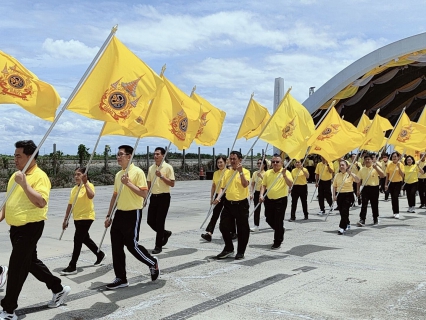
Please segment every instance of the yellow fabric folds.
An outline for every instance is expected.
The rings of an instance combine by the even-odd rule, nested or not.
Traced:
[[[245,115],[242,121],[239,131],[237,135],[237,140],[243,137],[247,139],[247,140],[252,138],[258,136],[270,117],[270,115],[266,107],[263,106],[253,99],[251,99],[249,104]]]

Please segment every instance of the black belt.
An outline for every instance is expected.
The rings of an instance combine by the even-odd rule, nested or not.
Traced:
[[[160,197],[164,195],[170,195],[170,193],[161,193],[159,194],[151,194],[151,197]]]
[[[232,200],[232,201],[225,198],[226,201],[232,205],[238,205],[246,201],[247,202],[248,200],[247,199],[236,201]]]

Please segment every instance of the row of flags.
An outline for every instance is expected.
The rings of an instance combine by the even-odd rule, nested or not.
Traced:
[[[164,76],[164,69],[159,76],[113,35],[88,75],[66,103],[66,109],[96,120],[104,121],[104,126],[100,135],[119,135],[139,137],[160,137],[168,140],[181,150],[188,149],[193,141],[200,145],[213,146],[220,135],[226,114],[195,93],[195,87],[189,97]],[[235,139],[256,137],[284,151],[290,158],[300,159],[309,154],[319,154],[330,162],[355,149],[377,152],[387,144],[391,144],[409,154],[425,150],[424,143],[426,136],[426,115],[422,115],[418,123],[411,122],[404,110],[394,129],[388,120],[376,114],[372,121],[363,113],[357,127],[342,119],[334,107],[330,107],[327,116],[315,127],[311,114],[288,91],[274,113],[270,115],[267,109],[251,97]],[[43,119],[53,121],[61,98],[52,86],[40,80],[14,58],[0,51],[0,102],[19,105],[28,111]],[[389,138],[384,138],[387,130],[393,130]]]

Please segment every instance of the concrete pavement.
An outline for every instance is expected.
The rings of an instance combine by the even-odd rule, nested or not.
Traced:
[[[426,296],[426,274],[425,270],[426,252],[426,210],[418,208],[416,213],[404,213],[407,209],[407,198],[400,198],[401,220],[393,219],[390,202],[380,201],[380,225],[373,228],[370,208],[366,227],[356,227],[360,207],[351,210],[352,229],[343,236],[337,236],[339,215],[331,214],[326,222],[316,214],[319,210],[317,201],[309,202],[315,187],[310,183],[308,200],[310,219],[304,222],[299,202],[296,222],[289,222],[290,201],[286,211],[285,240],[280,250],[269,250],[273,240],[273,232],[267,225],[262,215],[260,231],[251,235],[244,260],[236,261],[232,258],[219,261],[214,258],[224,247],[220,232],[216,229],[211,244],[202,240],[200,226],[209,208],[210,180],[177,182],[172,191],[172,200],[166,224],[173,234],[162,253],[158,255],[161,273],[157,282],[151,282],[148,268],[128,253],[126,257],[129,287],[112,291],[104,290],[113,277],[109,232],[102,246],[108,256],[103,266],[94,267],[95,256],[84,246],[77,266],[78,274],[60,278],[73,289],[66,304],[56,309],[49,309],[45,306],[51,298],[51,292],[29,274],[19,299],[18,316],[22,319],[224,319],[357,319],[424,319],[424,300]],[[54,189],[51,193],[48,221],[38,247],[39,258],[56,274],[68,265],[72,251],[74,228],[71,222],[62,240],[58,241],[70,189]],[[92,239],[98,244],[104,230],[103,223],[113,186],[96,187],[95,207],[98,216],[90,231]],[[0,264],[7,264],[11,248],[8,236],[8,227],[4,222],[0,224]],[[151,251],[154,246],[154,233],[146,223],[146,209],[143,217],[139,242]],[[5,288],[0,290],[0,299],[4,296]]]

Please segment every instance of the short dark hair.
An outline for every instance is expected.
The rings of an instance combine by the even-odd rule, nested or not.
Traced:
[[[415,164],[415,160],[413,156],[409,155],[408,155],[405,157],[404,164],[407,165],[409,164],[407,162],[408,158],[411,158],[413,163],[411,164]]]
[[[395,151],[391,153],[391,158],[392,158],[394,154],[398,157],[400,157],[400,156],[399,152]]]
[[[128,145],[122,145],[117,148],[119,149],[124,149],[127,154],[132,154],[134,149],[132,149],[134,148]]]
[[[21,148],[23,149],[23,153],[28,156],[32,155],[37,148],[37,147],[33,141],[31,140],[23,140],[21,141],[17,141],[15,144],[15,148]],[[34,159],[37,159],[38,155],[38,151],[36,155],[35,155]]]
[[[230,155],[235,155],[239,158],[237,159],[242,159],[242,155],[241,152],[237,151],[232,151],[231,150]]]
[[[366,153],[363,158],[366,159],[364,158],[369,158],[373,159],[373,155],[374,157],[375,155],[371,153]]]
[[[156,147],[154,151],[160,151],[162,155],[165,155],[166,151],[165,149],[161,147]]]
[[[215,165],[216,169],[219,169],[217,164],[218,160],[222,159],[224,161],[225,165],[226,168],[226,160],[227,160],[226,156],[222,155],[220,155],[216,158]]]
[[[87,171],[86,173],[86,167],[79,167],[75,169],[75,173],[77,171],[83,173],[81,174],[86,174],[88,182],[89,180],[90,182],[90,179],[88,173]]]

